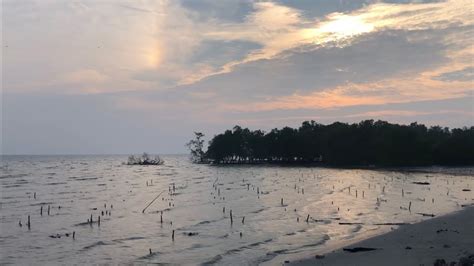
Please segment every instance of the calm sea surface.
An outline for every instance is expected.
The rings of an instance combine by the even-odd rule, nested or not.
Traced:
[[[190,164],[186,156],[162,156],[166,164],[159,166],[128,166],[122,164],[128,156],[3,156],[0,176],[1,190],[0,264],[30,264],[155,263],[240,265],[266,263],[275,264],[290,256],[307,252],[315,253],[374,232],[390,230],[393,225],[379,225],[385,223],[414,222],[432,218],[421,213],[439,215],[460,209],[461,205],[474,203],[474,168],[430,168],[428,172],[414,172],[334,169],[310,167],[246,166],[222,167]],[[27,224],[28,214],[32,222],[29,230]],[[93,224],[87,222],[92,214]],[[174,242],[171,235],[174,229],[175,233]],[[423,185],[412,182],[429,182]],[[100,215],[100,226],[96,221]]]

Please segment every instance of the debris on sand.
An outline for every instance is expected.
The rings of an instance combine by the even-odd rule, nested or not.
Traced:
[[[417,214],[427,217],[435,217],[435,215],[433,214],[421,213],[417,213]]]
[[[343,250],[349,252],[353,253],[360,252],[365,252],[370,251],[377,250],[377,248],[358,247],[354,247],[356,248],[343,248]]]
[[[428,182],[412,182],[413,184],[422,185],[430,185],[430,183]]]

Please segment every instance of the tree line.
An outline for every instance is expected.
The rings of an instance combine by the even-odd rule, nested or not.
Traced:
[[[352,124],[337,122],[327,125],[320,124],[313,121],[306,121],[298,128],[285,127],[280,129],[276,128],[267,132],[260,130],[252,130],[237,126],[213,137],[209,143],[207,151],[202,151],[202,133],[199,133],[199,151],[193,155],[199,155],[195,160],[201,162],[205,161],[220,164],[257,163],[286,163],[290,164],[299,163],[318,163],[337,166],[412,166],[435,165],[474,165],[474,127],[469,127],[450,129],[445,127],[435,126],[428,128],[424,124],[413,123],[406,125],[393,124],[385,121],[367,120]]]

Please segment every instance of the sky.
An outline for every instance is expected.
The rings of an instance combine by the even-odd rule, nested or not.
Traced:
[[[286,126],[298,127],[305,119],[327,124],[336,121],[351,123],[371,119],[407,124],[414,122],[452,127],[474,126],[474,3],[470,0],[439,1],[379,0],[277,0],[273,1],[227,0],[2,0],[1,107],[1,154],[121,154],[147,152],[165,154],[186,152],[185,143],[192,138],[194,130],[204,132],[207,139],[235,125],[264,130]]]

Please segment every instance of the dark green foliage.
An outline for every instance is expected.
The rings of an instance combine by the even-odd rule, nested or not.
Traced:
[[[279,129],[274,129],[266,133],[260,130],[253,131],[237,126],[214,137],[210,142],[205,158],[216,163],[308,163],[321,162],[328,165],[391,166],[444,165],[474,165],[474,127],[451,130],[437,126],[429,128],[421,124],[415,123],[408,125],[393,124],[383,121],[366,120],[356,124],[350,124],[338,122],[328,125],[319,124],[313,121],[306,121],[297,129],[286,127]]]

